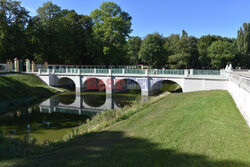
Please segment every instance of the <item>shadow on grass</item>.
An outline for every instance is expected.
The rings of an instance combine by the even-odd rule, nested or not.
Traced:
[[[125,166],[123,167],[132,166],[146,166],[150,167],[154,166],[168,166],[199,167],[203,166],[220,167],[244,167],[250,165],[245,163],[231,160],[213,160],[206,156],[202,155],[179,152],[177,150],[167,149],[162,149],[158,144],[150,142],[151,141],[142,138],[126,137],[123,132],[117,131],[104,131],[102,132],[89,134],[77,137],[69,142],[61,143],[60,148],[52,152],[47,148],[43,148],[45,151],[34,156],[27,156],[30,158],[24,158],[23,163],[14,165],[18,167],[26,167],[33,166],[37,167],[42,166],[52,166],[54,167],[59,166],[76,167],[74,166],[103,167],[113,167]]]
[[[13,78],[10,78],[6,76],[1,76],[0,79],[0,90],[1,94],[0,99],[0,114],[12,109],[18,107],[23,107],[30,106],[30,104],[34,104],[38,102],[55,94],[56,93],[47,88],[43,87],[42,82],[38,79],[33,76],[30,77],[30,83],[34,85],[30,86],[24,82],[20,82],[20,81]],[[23,76],[27,76],[29,75],[25,75]],[[28,78],[23,78],[26,79]]]

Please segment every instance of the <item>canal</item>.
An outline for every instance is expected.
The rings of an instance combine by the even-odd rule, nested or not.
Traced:
[[[91,90],[85,90],[85,92],[67,92],[47,99],[36,105],[31,105],[25,108],[18,107],[10,110],[8,109],[4,114],[0,114],[0,135],[22,139],[35,140],[37,144],[41,144],[47,141],[58,141],[62,139],[65,134],[73,128],[82,125],[87,119],[91,119],[95,115],[105,110],[118,110],[123,107],[131,104],[135,102],[140,103],[147,101],[149,97],[141,96],[141,91],[137,83],[131,82],[129,84],[126,82],[121,83],[126,85],[126,89],[117,89],[117,86],[112,94],[106,94],[104,89],[102,89],[102,84],[99,82],[95,82],[101,85],[96,87],[99,89]],[[160,85],[155,84],[157,87],[152,89],[152,95],[157,95],[166,91],[181,92],[181,91],[176,83],[167,82]]]
[[[73,92],[69,92],[48,99],[44,101],[39,104],[20,109],[20,108],[13,109],[4,114],[0,115],[0,133],[5,136],[12,137],[23,139],[36,140],[36,143],[40,144],[47,140],[52,141],[56,141],[61,140],[64,135],[71,129],[80,125],[84,123],[87,119],[91,119],[95,115],[105,110],[112,109],[112,110],[119,109],[136,101],[141,101],[146,99],[141,99],[141,96],[138,94],[134,94],[124,93],[109,95],[105,93],[101,92],[83,92],[79,93]]]

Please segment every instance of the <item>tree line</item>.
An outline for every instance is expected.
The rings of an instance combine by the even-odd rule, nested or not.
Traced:
[[[132,17],[113,2],[104,2],[99,8],[92,11],[90,15],[82,15],[73,10],[62,9],[57,5],[49,1],[45,3],[37,9],[37,15],[32,17],[30,16],[28,11],[23,7],[19,1],[11,0],[0,0],[0,62],[4,62],[8,59],[18,58],[34,60],[39,63],[48,62],[51,64],[80,64],[87,65],[91,64],[96,65],[131,65],[142,64],[149,65],[155,68],[191,68],[214,69],[224,68],[227,64],[231,64],[245,68],[250,68],[250,23],[244,23],[242,28],[238,32],[237,39],[211,35],[208,35],[197,38],[189,35],[184,29],[181,34],[175,34],[165,37],[158,33],[149,34],[143,38],[136,36],[130,36],[132,22],[131,24]]]

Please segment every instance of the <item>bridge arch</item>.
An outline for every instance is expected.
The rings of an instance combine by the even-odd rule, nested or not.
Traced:
[[[82,91],[86,91],[101,92],[106,92],[106,86],[103,80],[95,77],[88,77],[90,78],[86,78],[83,83],[82,87]]]
[[[68,77],[60,77],[62,78],[58,78],[58,80],[56,82],[56,86],[62,88],[63,88],[74,91],[76,90],[76,85],[73,79],[72,79]]]
[[[164,92],[170,92],[174,93],[183,92],[183,90],[182,83],[177,80],[178,81],[174,80],[168,79],[165,78],[161,79],[157,78],[159,79],[153,80],[153,82],[151,82],[150,91],[150,95],[155,95],[160,94]]]
[[[130,90],[130,93],[141,94],[142,87],[140,83],[136,79],[132,78],[116,78],[118,79],[114,79],[114,83],[113,92],[114,93],[124,92]]]

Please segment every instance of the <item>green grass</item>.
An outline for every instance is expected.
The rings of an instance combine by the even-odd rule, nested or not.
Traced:
[[[233,167],[250,166],[250,157],[249,128],[237,108],[229,93],[225,91],[207,91],[205,92],[199,92],[176,94],[172,94],[151,102],[144,105],[142,109],[137,107],[132,113],[130,117],[124,120],[121,118],[119,122],[112,120],[111,122],[118,122],[106,128],[101,131],[98,129],[89,128],[91,133],[81,135],[63,143],[63,147],[59,147],[53,151],[47,150],[32,156],[21,157],[13,159],[10,158],[0,159],[1,166],[67,166],[71,167],[76,166],[105,166],[109,167],[128,166],[178,166],[189,167],[198,166]]]
[[[55,90],[49,87],[44,83],[37,77],[33,75],[7,75],[3,76],[0,76],[0,93],[1,91],[0,101],[9,100],[20,98],[22,98],[32,96],[47,97],[49,93],[49,95],[53,94],[55,91]]]
[[[47,98],[55,94],[57,91],[49,87],[44,83],[37,77],[33,75],[2,75],[4,76],[0,76],[0,94],[1,92],[0,101],[0,110],[4,108],[7,108],[13,106],[13,107],[17,105],[21,106],[25,104],[29,104],[31,102],[39,101],[43,98]]]

